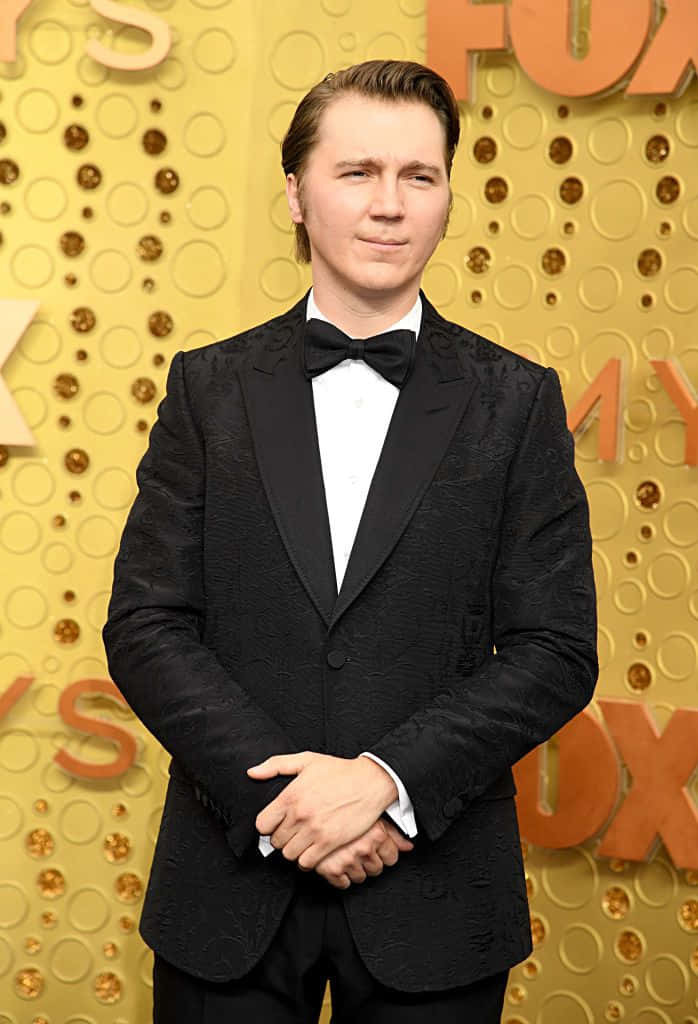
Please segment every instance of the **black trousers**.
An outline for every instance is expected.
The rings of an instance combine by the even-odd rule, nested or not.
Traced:
[[[472,984],[445,990],[411,993],[399,991],[381,984],[368,972],[356,948],[343,907],[341,893],[315,872],[306,872],[288,906],[278,930],[261,960],[244,977],[223,983],[209,982],[184,972],[155,953],[153,971],[153,1024],[318,1024],[326,985],[329,978],[333,1024],[500,1024],[509,969],[481,979]]]

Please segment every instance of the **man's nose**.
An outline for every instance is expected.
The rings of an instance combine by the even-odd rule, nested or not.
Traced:
[[[399,183],[394,180],[384,180],[377,183],[373,197],[371,212],[373,216],[398,217],[404,215],[404,205]]]

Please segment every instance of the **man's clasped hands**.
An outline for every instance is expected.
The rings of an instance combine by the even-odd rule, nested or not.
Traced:
[[[246,770],[256,780],[280,775],[297,775],[256,817],[255,825],[260,835],[269,835],[272,844],[286,859],[296,861],[301,871],[315,870],[336,888],[347,889],[352,882],[363,882],[367,875],[375,876],[382,872],[384,865],[393,866],[400,853],[413,849],[414,844],[391,823],[380,818],[381,814],[398,796],[394,779],[378,763],[367,757],[343,758],[311,751],[274,755]]]

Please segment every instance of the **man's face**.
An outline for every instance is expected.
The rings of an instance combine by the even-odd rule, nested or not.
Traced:
[[[287,177],[287,193],[292,220],[304,223],[310,239],[314,284],[324,283],[370,300],[376,292],[397,294],[413,288],[446,228],[450,195],[445,159],[445,133],[438,115],[426,103],[384,100],[348,93],[332,101],[321,117],[317,143],[310,152],[300,191],[294,174]]]

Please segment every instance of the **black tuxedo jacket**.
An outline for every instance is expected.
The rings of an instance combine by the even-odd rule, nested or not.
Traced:
[[[511,766],[588,705],[597,679],[596,607],[587,498],[574,464],[574,450],[557,373],[443,318],[422,293],[423,317],[413,371],[398,397],[339,593],[336,584],[312,396],[301,362],[306,297],[280,316],[228,339],[174,355],[148,446],[136,470],[139,490],[123,529],[103,638],[111,677],[135,713],[172,756],[169,782],[140,924],[145,942],[178,967],[215,982],[241,977],[264,955],[300,878],[300,869],[278,850],[266,858],[259,852],[255,817],[295,776],[253,781],[245,768],[273,754],[309,750],[350,758],[369,749],[395,768],[413,801],[418,829],[414,849],[378,875],[340,891],[355,942],[370,972],[383,983],[408,992],[455,987],[514,965],[532,952],[530,924]]]

